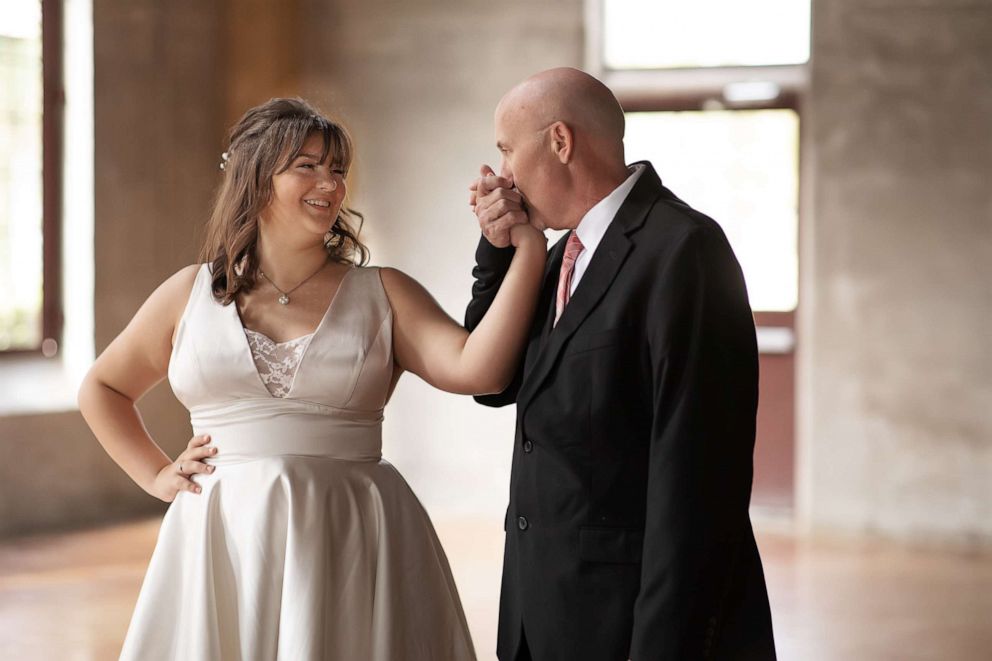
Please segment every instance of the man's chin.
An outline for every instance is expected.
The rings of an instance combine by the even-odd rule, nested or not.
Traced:
[[[537,229],[542,232],[546,231],[549,227],[543,218],[537,216],[531,212],[528,219],[531,225]]]

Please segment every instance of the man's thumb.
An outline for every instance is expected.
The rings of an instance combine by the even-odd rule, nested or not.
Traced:
[[[486,176],[495,175],[495,173],[489,165],[483,164],[480,169],[480,175],[484,177]]]

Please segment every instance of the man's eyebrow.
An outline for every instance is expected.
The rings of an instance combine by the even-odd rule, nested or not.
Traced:
[[[505,146],[503,142],[501,141],[497,141],[496,144],[497,149],[500,150],[506,149],[505,148]]]

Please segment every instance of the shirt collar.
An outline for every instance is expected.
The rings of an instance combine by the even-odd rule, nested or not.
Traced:
[[[582,244],[584,251],[590,254],[595,250],[631,190],[645,169],[644,164],[635,164],[627,169],[631,173],[628,178],[609,194],[595,205],[585,214],[575,230]]]

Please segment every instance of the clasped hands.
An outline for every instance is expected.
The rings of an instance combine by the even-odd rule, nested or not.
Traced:
[[[470,186],[469,204],[477,217],[481,231],[491,245],[498,248],[515,247],[519,246],[521,241],[534,240],[539,237],[541,241],[546,241],[542,232],[531,224],[524,203],[523,196],[515,188],[512,179],[499,176],[487,165],[483,165],[480,170],[480,176]]]

